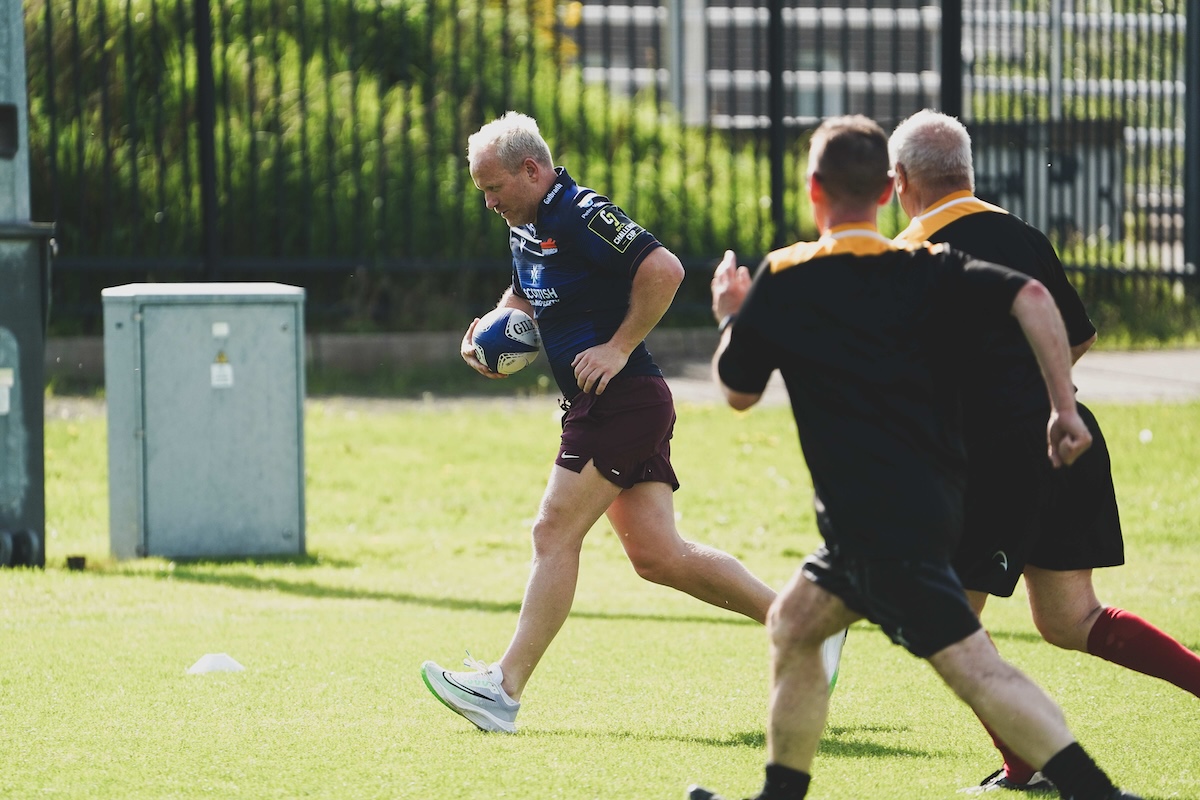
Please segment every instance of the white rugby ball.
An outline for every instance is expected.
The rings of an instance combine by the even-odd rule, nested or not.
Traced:
[[[512,374],[522,369],[535,360],[539,352],[540,338],[535,322],[527,313],[515,308],[499,307],[482,316],[474,329],[472,340],[477,358],[492,371],[503,374]]]

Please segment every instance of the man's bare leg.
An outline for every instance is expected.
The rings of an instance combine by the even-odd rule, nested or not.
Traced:
[[[741,614],[765,624],[768,609],[775,598],[775,592],[755,576],[739,561],[729,554],[712,547],[688,541],[681,537],[676,527],[671,486],[660,482],[640,483],[621,493],[608,509],[607,515],[637,573],[646,580],[676,589],[718,607]]]
[[[512,699],[518,700],[531,675],[565,621],[571,609],[578,578],[580,553],[584,536],[620,493],[620,488],[605,479],[590,462],[579,474],[554,465],[532,530],[533,558],[516,630],[505,653],[498,662],[503,672],[502,686]]]

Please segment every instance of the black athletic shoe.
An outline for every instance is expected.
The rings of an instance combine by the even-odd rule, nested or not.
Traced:
[[[725,800],[721,796],[714,793],[697,785],[690,785],[687,791],[687,800]]]
[[[963,791],[972,794],[977,794],[1002,789],[1033,793],[1047,793],[1056,791],[1055,785],[1039,771],[1034,773],[1028,782],[1019,784],[1012,781],[1005,775],[1005,770],[1001,768],[984,779],[978,786]]]

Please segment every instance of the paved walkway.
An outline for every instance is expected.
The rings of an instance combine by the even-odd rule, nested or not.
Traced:
[[[1163,401],[1179,402],[1200,399],[1200,349],[1141,352],[1097,352],[1084,355],[1073,371],[1081,400],[1126,402]]]
[[[1074,368],[1073,374],[1080,401],[1129,403],[1146,402],[1184,402],[1200,400],[1200,349],[1125,352],[1095,351],[1086,354]],[[720,394],[711,381],[707,364],[697,363],[685,368],[681,374],[668,379],[677,400],[689,402],[720,401]],[[786,394],[781,380],[775,375],[762,402],[786,403]]]
[[[1138,403],[1143,402],[1200,402],[1200,349],[1126,352],[1093,351],[1084,356],[1073,372],[1080,399],[1086,402]],[[708,362],[693,360],[676,375],[667,377],[677,402],[706,403],[721,403],[721,395],[710,379]],[[45,412],[47,418],[58,419],[102,415],[105,409],[103,400],[98,398],[52,397],[46,401]],[[417,400],[362,399],[348,397],[319,401],[381,411],[397,405],[425,405],[427,401]],[[781,380],[775,375],[762,402],[775,405],[787,403],[787,396]],[[540,403],[552,406],[554,397],[516,400],[512,398],[502,399],[465,398],[451,402],[484,403]],[[443,406],[447,401],[442,397],[437,402]]]

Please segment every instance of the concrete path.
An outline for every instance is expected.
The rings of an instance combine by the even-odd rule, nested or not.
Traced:
[[[1129,403],[1146,402],[1184,402],[1200,400],[1200,349],[1124,352],[1094,351],[1086,354],[1074,368],[1073,373],[1080,401]],[[686,366],[680,374],[668,379],[677,400],[685,402],[715,402],[721,399],[720,394],[711,381],[707,365],[699,362]],[[786,402],[786,392],[777,374],[769,386],[763,402],[775,404]]]
[[[1200,348],[1159,351],[1114,352],[1094,350],[1083,357],[1074,370],[1081,400],[1102,402],[1141,402],[1150,401],[1181,402],[1200,398]],[[435,334],[341,335],[309,335],[309,363],[333,365],[344,370],[388,368],[402,369],[414,362],[456,359],[460,335],[454,332]],[[694,329],[663,329],[652,332],[648,344],[661,365],[676,372],[668,378],[679,398],[694,401],[719,401],[721,397],[709,379],[708,361],[716,344],[715,328]],[[103,382],[103,341],[98,337],[51,339],[46,346],[46,374]],[[771,387],[773,403],[781,386],[777,384]]]
[[[1200,349],[1124,352],[1093,351],[1084,356],[1073,372],[1080,399],[1086,402],[1111,402],[1120,403],[1165,402],[1175,403],[1200,401]],[[700,359],[697,348],[692,348],[684,361],[685,367],[667,378],[678,403],[719,403],[723,399],[710,378],[708,363]],[[63,419],[104,414],[105,408],[102,398],[52,397],[47,400],[45,411],[47,418]],[[400,400],[340,398],[317,401],[383,411],[394,405],[426,404],[421,400]],[[762,402],[769,404],[787,404],[787,396],[781,380],[775,375]],[[555,398],[491,400],[476,398],[464,398],[453,402],[502,402],[539,403],[552,406]],[[442,398],[437,402],[444,405],[448,399]],[[671,364],[665,357],[663,363]]]
[[[1084,355],[1073,370],[1079,398],[1084,401],[1125,402],[1163,401],[1168,402],[1182,402],[1200,399],[1200,349],[1138,352],[1095,352]]]

